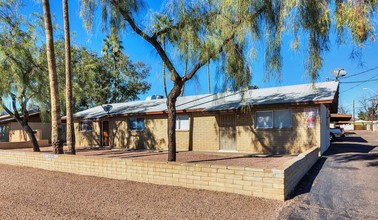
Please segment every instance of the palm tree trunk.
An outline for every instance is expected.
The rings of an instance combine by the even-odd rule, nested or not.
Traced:
[[[76,154],[75,145],[75,136],[74,132],[73,113],[73,100],[72,83],[71,60],[71,56],[70,33],[69,19],[68,4],[68,0],[62,0],[63,5],[64,27],[65,49],[65,58],[66,80],[66,112],[67,116],[66,125],[66,141],[69,154]]]
[[[46,49],[48,65],[49,77],[50,90],[51,106],[51,117],[52,131],[52,135],[51,139],[55,155],[56,154],[63,154],[62,131],[61,116],[59,95],[58,88],[58,82],[57,77],[55,56],[54,49],[53,32],[51,19],[50,8],[49,0],[42,0],[44,15],[44,20],[46,40]]]

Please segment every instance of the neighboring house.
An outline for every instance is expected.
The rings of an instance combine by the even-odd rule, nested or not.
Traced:
[[[339,127],[344,128],[344,130],[354,130],[354,127],[352,119],[352,115],[350,114],[335,113],[330,115],[330,128],[334,128]]]
[[[19,142],[30,141],[28,136],[21,126],[12,116],[8,115],[2,115],[0,118],[0,142]],[[51,124],[42,122],[40,115],[40,112],[33,112],[29,114],[29,126],[36,132],[36,136],[37,140],[51,140]]]
[[[179,97],[176,104],[177,112],[176,128],[177,150],[210,151],[223,151],[251,153],[297,154],[318,145],[323,153],[329,146],[329,128],[330,112],[337,112],[338,102],[338,82],[323,82],[319,83],[250,90],[242,92],[230,92],[183,97]],[[167,149],[167,118],[166,99],[150,100],[111,104],[112,108],[108,115],[101,105],[75,114],[76,143],[78,147],[110,146],[116,148],[151,149]]]

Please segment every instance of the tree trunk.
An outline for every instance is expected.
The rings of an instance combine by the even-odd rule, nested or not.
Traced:
[[[28,124],[29,123],[21,123],[22,125],[23,130],[27,133],[28,136],[32,143],[34,153],[35,152],[40,152],[40,150],[38,142],[35,136],[34,132]]]
[[[51,113],[52,135],[52,143],[55,154],[63,154],[62,131],[61,116],[60,105],[57,76],[56,69],[56,65],[54,49],[53,32],[51,19],[50,8],[49,0],[42,0],[44,15],[44,20],[46,40],[46,48],[48,65],[49,77],[50,90],[51,106]]]
[[[180,95],[183,85],[180,80],[180,84],[175,83],[167,99],[168,121],[168,161],[176,161],[176,109],[176,105],[177,97]]]
[[[73,104],[72,83],[71,60],[71,56],[70,33],[69,19],[68,4],[68,0],[63,0],[63,7],[64,25],[65,47],[65,58],[66,80],[66,111],[67,115],[66,122],[66,141],[69,154],[76,154],[75,145],[75,135],[74,131],[73,112]]]
[[[166,69],[164,61],[163,62],[163,70],[162,68],[163,74],[163,81],[164,87],[165,97],[168,97],[167,86],[166,76],[166,72],[165,69]],[[163,48],[165,52],[165,38],[163,42]]]

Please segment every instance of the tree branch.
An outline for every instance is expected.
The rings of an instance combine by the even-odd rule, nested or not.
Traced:
[[[216,55],[220,53],[224,50],[224,48],[235,36],[235,34],[232,34],[231,36],[223,41],[222,45],[217,52],[218,53],[213,53],[209,55],[206,59],[202,59],[200,62],[196,64],[190,72],[182,78],[183,82],[185,82],[191,79],[200,68],[206,64]]]
[[[169,70],[173,76],[173,81],[178,82],[182,81],[180,76],[174,67],[172,63],[168,57],[166,53],[156,39],[150,36],[143,31],[138,27],[128,11],[127,11],[120,7],[118,3],[114,0],[111,0],[111,4],[117,8],[119,8],[118,9],[120,13],[129,24],[132,29],[140,36],[152,45],[156,50]]]

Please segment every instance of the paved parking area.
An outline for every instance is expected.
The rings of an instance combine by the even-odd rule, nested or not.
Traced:
[[[349,134],[344,138],[338,139],[318,162],[302,180],[297,188],[294,199],[287,201],[279,216],[279,219],[377,219],[378,211],[378,132],[364,131],[356,131]]]

